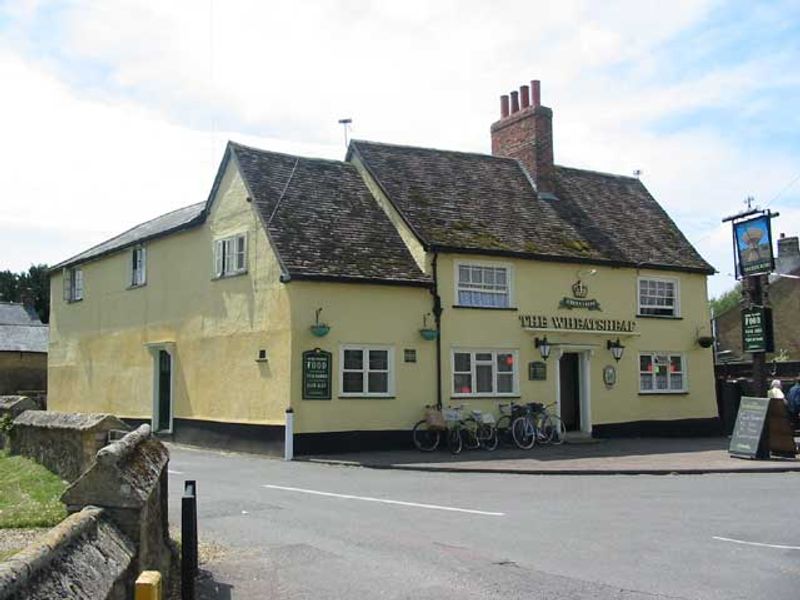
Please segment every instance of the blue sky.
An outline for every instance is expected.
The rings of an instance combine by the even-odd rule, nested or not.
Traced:
[[[534,78],[542,79],[543,102],[554,109],[555,160],[562,164],[628,174],[640,168],[644,183],[719,273],[709,281],[712,295],[733,286],[731,235],[721,218],[743,208],[747,196],[782,213],[774,223],[774,232],[800,233],[800,2],[511,2],[449,1],[276,3],[229,1],[155,3],[143,0],[44,2],[0,2],[0,75],[5,83],[0,105],[1,154],[0,184],[7,193],[0,203],[0,268],[24,269],[32,262],[55,263],[136,223],[205,198],[227,138],[271,149],[340,159],[344,155],[339,117],[353,117],[353,135],[366,139],[483,152],[489,152],[489,126],[499,115],[499,96]]]

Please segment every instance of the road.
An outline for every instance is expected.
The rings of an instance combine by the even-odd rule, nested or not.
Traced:
[[[294,462],[171,446],[170,471],[170,521],[180,524],[180,497],[184,479],[198,480],[200,536],[210,560],[207,565],[218,585],[208,598],[427,599],[454,597],[464,600],[499,598],[641,599],[664,598],[719,599],[747,598],[794,599],[800,596],[800,532],[796,508],[800,493],[800,473],[679,476],[538,476],[408,472]]]

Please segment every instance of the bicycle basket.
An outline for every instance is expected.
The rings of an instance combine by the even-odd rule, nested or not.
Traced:
[[[544,410],[544,406],[542,403],[530,402],[532,403],[528,403],[528,405],[533,412],[536,413],[543,412]]]
[[[427,424],[430,429],[439,429],[443,430],[446,429],[446,422],[444,417],[441,411],[434,409],[426,409],[425,419]]]
[[[442,411],[445,421],[450,422],[459,421],[461,418],[461,410],[457,408],[447,408]]]
[[[482,413],[479,418],[479,422],[483,424],[494,424],[496,421],[494,415],[490,413]]]

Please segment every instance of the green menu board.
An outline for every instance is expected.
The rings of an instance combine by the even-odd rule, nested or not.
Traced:
[[[765,452],[768,456],[768,451],[764,448],[759,453],[769,403],[769,399],[742,396],[735,426],[729,446],[729,453],[734,456],[749,458],[762,458]]]
[[[770,308],[755,306],[742,311],[742,318],[743,350],[750,353],[757,352],[774,352],[774,340],[772,322],[772,312]]]
[[[303,399],[322,400],[331,400],[331,353],[317,348],[316,349],[303,352],[302,356],[303,364]]]

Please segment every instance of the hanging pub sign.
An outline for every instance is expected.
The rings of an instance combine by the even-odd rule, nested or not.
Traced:
[[[316,349],[302,352],[303,368],[302,373],[303,399],[318,400],[331,400],[331,353],[317,348]]]
[[[742,311],[742,321],[743,351],[751,353],[766,352],[774,352],[774,337],[773,332],[772,309],[760,306],[755,306]]]
[[[749,220],[736,222],[733,225],[738,271],[740,277],[771,273],[774,269],[774,259],[772,249],[772,240],[769,214],[765,214]]]

